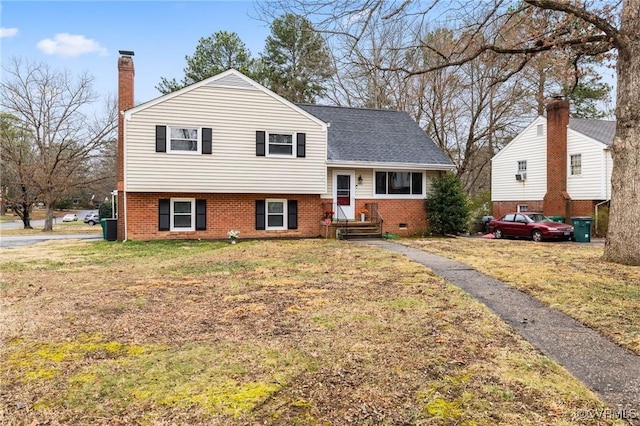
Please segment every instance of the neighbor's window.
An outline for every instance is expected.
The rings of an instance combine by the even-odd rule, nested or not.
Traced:
[[[543,124],[538,124],[537,127],[537,136],[543,136],[544,132],[544,129]]]
[[[528,205],[523,204],[519,204],[518,206],[517,204],[517,211],[520,212],[528,212]]]
[[[577,175],[581,175],[581,154],[570,155],[570,163],[571,175],[573,176]]]
[[[185,127],[169,127],[170,140],[169,141],[168,152],[197,153],[200,151],[199,144],[200,146],[199,128]]]
[[[270,155],[293,156],[294,153],[293,148],[293,133],[268,133],[268,154]]]
[[[195,231],[195,199],[187,198],[183,199],[175,198],[171,200],[171,231]]]
[[[266,202],[266,229],[269,230],[287,229],[286,215],[287,201],[283,199],[281,200],[268,199]]]
[[[525,173],[527,170],[527,162],[526,160],[522,160],[517,162],[517,166],[518,170],[517,173]]]
[[[376,178],[375,193],[378,195],[400,195],[404,194],[421,195],[423,194],[423,173],[419,172],[401,172],[376,172]]]

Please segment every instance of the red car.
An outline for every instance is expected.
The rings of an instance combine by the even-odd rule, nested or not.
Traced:
[[[547,217],[540,213],[528,212],[521,212],[517,213],[509,213],[498,219],[491,220],[489,223],[489,232],[494,234],[496,239],[507,237],[530,238],[534,241],[541,241],[545,239],[562,239],[571,240],[574,234],[574,230],[573,226],[553,221]]]

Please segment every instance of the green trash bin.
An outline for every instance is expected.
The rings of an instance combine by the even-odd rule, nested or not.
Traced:
[[[548,216],[550,220],[551,220],[554,222],[565,223],[565,217],[563,216]]]
[[[116,241],[117,239],[117,219],[116,219],[109,218],[105,220],[105,239],[108,241]]]
[[[591,238],[591,229],[592,217],[572,217],[571,222],[574,228],[574,238],[576,242],[590,242]]]
[[[103,239],[106,240],[106,219],[101,217],[100,222],[102,229],[102,231]]]

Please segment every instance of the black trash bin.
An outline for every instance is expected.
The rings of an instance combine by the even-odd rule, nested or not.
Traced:
[[[108,241],[116,241],[117,239],[117,219],[103,219],[106,221],[104,222],[105,228],[105,239]]]

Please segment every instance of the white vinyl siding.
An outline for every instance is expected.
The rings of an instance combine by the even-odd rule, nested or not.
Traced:
[[[546,120],[542,117],[539,117],[492,159],[492,173],[491,177],[492,201],[542,200],[546,192],[546,131],[539,135],[539,125],[543,125],[543,130],[546,130]],[[517,181],[515,176],[518,172],[518,166],[520,161],[526,161],[526,180]]]
[[[265,193],[286,194],[325,194],[327,183],[326,151],[326,133],[318,123],[299,111],[258,89],[232,88],[203,85],[192,90],[181,93],[164,101],[153,103],[148,107],[135,110],[125,122],[125,190],[139,192]],[[203,128],[212,127],[213,155],[169,155],[155,152],[155,125],[169,125],[177,123],[181,126]],[[268,129],[285,129],[306,134],[306,157],[256,157],[256,131],[268,131]],[[293,147],[295,152],[296,142],[294,138]]]
[[[610,155],[608,152],[603,156],[606,145],[585,136],[569,129],[568,135],[567,148],[568,157],[567,162],[567,189],[573,200],[604,200],[610,198],[610,178],[607,185],[606,189],[603,184],[607,171],[606,160],[606,155]],[[580,154],[581,172],[579,175],[572,175],[571,170],[571,156]]]

